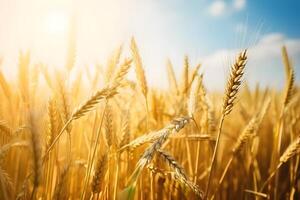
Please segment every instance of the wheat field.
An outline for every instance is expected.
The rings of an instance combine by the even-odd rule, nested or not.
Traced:
[[[295,73],[286,48],[282,47],[282,66],[285,70],[285,88],[281,91],[271,87],[250,89],[243,74],[247,69],[248,53],[247,49],[238,52],[230,70],[224,93],[207,91],[204,83],[205,75],[201,72],[202,64],[190,63],[188,56],[184,58],[180,80],[176,77],[170,60],[165,67],[168,73],[169,89],[156,89],[148,85],[142,58],[136,42],[133,38],[128,46],[123,46],[130,51],[130,56],[124,56],[122,47],[116,49],[103,66],[97,66],[93,72],[76,70],[74,51],[70,51],[64,70],[50,73],[46,63],[32,63],[30,53],[20,52],[18,64],[18,76],[9,80],[0,69],[0,199],[118,199],[122,200],[139,199],[143,200],[172,199],[300,199],[300,169],[299,165],[300,139],[300,117],[299,90],[295,84]],[[129,80],[127,75],[130,70],[134,71],[137,79]]]

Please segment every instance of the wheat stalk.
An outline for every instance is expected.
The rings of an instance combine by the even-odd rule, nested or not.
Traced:
[[[252,138],[256,136],[258,130],[270,104],[270,100],[267,100],[262,107],[260,112],[253,117],[252,118],[239,136],[237,140],[232,149],[232,154],[225,167],[222,174],[214,193],[211,199],[215,199],[214,198],[220,187],[223,182],[224,179],[235,156],[239,153],[246,143],[248,141]]]
[[[214,149],[211,163],[210,168],[206,190],[204,197],[206,199],[209,194],[209,190],[211,178],[211,175],[214,168],[217,152],[218,147],[222,129],[223,123],[226,115],[230,114],[231,111],[233,107],[239,87],[241,83],[241,79],[244,73],[244,69],[246,64],[247,58],[247,51],[246,49],[240,53],[235,62],[231,67],[231,71],[227,84],[225,95],[223,102],[222,116],[221,116],[216,142]]]

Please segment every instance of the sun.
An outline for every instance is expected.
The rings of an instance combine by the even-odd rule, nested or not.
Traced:
[[[60,36],[66,34],[67,29],[68,25],[68,17],[65,12],[60,11],[56,10],[58,11],[52,11],[48,13],[45,18],[45,22],[44,23],[46,32],[52,35]]]

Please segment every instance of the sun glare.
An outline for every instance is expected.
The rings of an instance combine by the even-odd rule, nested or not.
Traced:
[[[60,36],[65,34],[67,30],[68,24],[68,18],[66,14],[64,12],[60,11],[51,11],[53,12],[49,12],[45,19],[45,28],[46,32],[52,35],[56,35]]]

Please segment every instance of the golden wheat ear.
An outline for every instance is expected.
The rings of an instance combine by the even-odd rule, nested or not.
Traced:
[[[131,43],[131,50],[133,59],[135,66],[135,70],[139,87],[140,87],[141,91],[145,98],[146,100],[147,98],[148,88],[145,73],[143,67],[142,60],[139,53],[139,50],[136,43],[134,38],[132,38]]]
[[[285,70],[286,81],[290,80],[289,79],[289,76],[292,69],[292,67],[288,54],[286,46],[283,46],[281,50],[283,63]]]
[[[167,68],[168,80],[170,89],[173,93],[178,94],[179,92],[178,86],[176,78],[171,60],[168,59],[167,62],[166,66]]]
[[[201,83],[200,77],[196,75],[196,76],[192,84],[191,91],[190,90],[190,95],[188,103],[188,113],[190,117],[193,117],[194,113],[195,112],[197,108],[196,109],[198,102],[200,89]]]
[[[279,160],[280,160],[280,163],[284,163],[288,161],[291,158],[299,153],[300,153],[300,134],[295,141],[288,146],[288,147],[282,155]]]
[[[181,89],[181,93],[184,94],[187,92],[189,83],[189,58],[186,54],[184,58],[184,63],[182,77]]]
[[[153,144],[148,147],[144,152],[142,156],[138,161],[135,169],[130,177],[129,181],[128,182],[129,186],[121,192],[127,195],[128,190],[133,191],[133,195],[130,191],[130,196],[134,197],[135,186],[140,175],[145,166],[151,162],[157,150],[161,148],[164,143],[166,142],[169,137],[169,135],[173,133],[178,132],[185,127],[185,125],[189,123],[190,119],[190,117],[183,117],[175,119],[174,119],[171,123],[164,128],[160,130],[161,133],[159,137],[155,140]]]
[[[104,154],[100,156],[96,164],[95,170],[92,181],[91,185],[93,194],[94,193],[99,193],[101,190],[101,186],[107,170],[108,164],[108,153],[104,153]]]
[[[284,153],[280,156],[279,161],[279,162],[276,167],[266,180],[262,185],[260,192],[262,192],[269,182],[271,180],[282,165],[290,160],[291,158],[300,153],[300,135],[298,135],[297,139],[288,146]]]
[[[118,49],[113,52],[113,54],[109,57],[106,69],[105,76],[105,82],[108,83],[114,73],[116,69],[118,64],[119,64],[121,55],[122,53],[122,48],[123,50],[122,44]]]
[[[285,109],[287,107],[291,100],[293,96],[294,92],[294,86],[295,78],[295,74],[293,69],[290,69],[289,77],[288,80],[285,92],[283,105]]]
[[[270,103],[270,99],[268,99],[264,104],[261,109],[259,113],[258,113],[250,120],[248,124],[238,138],[232,150],[233,153],[235,154],[239,152],[243,147],[247,141],[255,136],[262,122],[263,118],[265,115],[269,107]]]
[[[130,143],[130,115],[128,110],[127,112],[123,118],[122,120],[121,137],[120,141],[118,145],[119,149],[121,150],[122,148]]]
[[[42,173],[42,148],[40,132],[37,122],[38,118],[37,114],[32,111],[30,113],[29,119],[30,127],[31,139],[30,137],[32,150],[33,164],[33,176],[34,174],[33,183],[33,189],[31,195],[32,198],[36,197],[35,196],[36,191],[39,185],[40,185]]]
[[[9,199],[11,196],[12,191],[13,187],[12,179],[11,178],[7,172],[3,169],[0,166],[0,180],[1,184],[0,186],[1,192],[0,197],[4,198],[5,199]]]
[[[66,164],[68,165],[64,166],[60,174],[59,175],[59,180],[56,186],[55,187],[53,198],[53,199],[58,200],[62,198],[63,194],[63,187],[66,182],[68,173],[70,168],[70,164]]]
[[[7,99],[7,100],[11,100],[12,93],[11,88],[9,84],[6,79],[1,70],[0,71],[0,86],[2,89],[2,90],[4,93]]]
[[[94,110],[101,100],[106,99],[112,98],[113,96],[117,94],[117,90],[121,85],[121,83],[127,73],[129,69],[129,65],[131,64],[131,60],[126,59],[122,65],[111,83],[107,86],[101,90],[98,91],[82,104],[77,108],[75,109],[70,117],[66,122],[56,137],[54,138],[52,143],[46,151],[44,158],[45,161],[47,157],[61,136],[70,124],[75,120],[80,118],[84,116],[91,111]]]
[[[219,145],[223,124],[225,117],[230,114],[234,105],[237,94],[239,90],[239,86],[241,85],[241,80],[244,73],[244,69],[247,61],[247,49],[246,49],[240,53],[236,59],[236,60],[232,66],[231,69],[230,75],[227,83],[225,95],[223,102],[222,113],[221,118],[219,124],[218,132],[216,142],[213,153],[211,162],[210,169],[208,176],[208,180],[206,190],[204,197],[206,199],[209,194],[210,185],[212,172],[213,170],[215,165],[217,152]]]
[[[223,103],[223,114],[226,115],[230,114],[231,111],[233,107],[239,88],[241,84],[241,80],[244,73],[244,69],[247,61],[247,50],[245,50],[240,53],[235,62],[232,66],[229,79],[228,80],[226,88],[226,91]]]
[[[160,157],[175,171],[176,175],[176,179],[178,180],[190,189],[201,199],[203,199],[203,192],[198,186],[188,179],[188,177],[184,170],[184,168],[168,153],[160,149],[158,149],[157,152]]]

